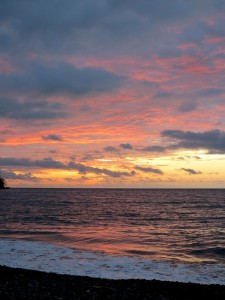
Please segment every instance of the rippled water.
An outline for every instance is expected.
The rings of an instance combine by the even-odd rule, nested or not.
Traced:
[[[152,262],[173,264],[177,266],[185,264],[189,266],[213,267],[215,272],[215,267],[220,268],[220,277],[225,275],[225,190],[168,190],[146,189],[13,189],[11,190],[0,191],[1,204],[0,219],[0,237],[2,241],[13,240],[23,240],[43,242],[57,247],[61,246],[83,252],[85,258],[86,251],[109,258],[139,259]],[[5,243],[3,248],[7,249]]]

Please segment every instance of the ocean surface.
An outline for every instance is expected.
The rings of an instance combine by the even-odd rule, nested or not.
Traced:
[[[60,273],[117,279],[138,278],[204,283],[211,284],[216,283],[225,285],[225,190],[208,189],[124,189],[10,189],[0,191],[0,265],[4,265]]]

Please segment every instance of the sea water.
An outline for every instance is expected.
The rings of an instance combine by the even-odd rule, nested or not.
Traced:
[[[137,278],[144,279],[152,279],[213,284],[225,284],[225,190],[209,189],[66,189],[11,189],[0,191],[0,265],[4,265],[51,272],[117,279]]]

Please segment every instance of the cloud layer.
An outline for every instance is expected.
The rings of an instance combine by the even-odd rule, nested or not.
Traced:
[[[9,179],[17,184],[18,180],[29,186],[35,186],[35,181],[44,186],[82,186],[145,187],[181,187],[202,186],[223,187],[225,175],[220,169],[224,162],[225,146],[225,97],[224,80],[225,58],[225,18],[223,13],[225,6],[224,0],[192,0],[188,1],[172,0],[168,1],[160,0],[95,0],[67,0],[31,1],[1,0],[0,8],[0,165],[8,175]],[[72,176],[74,182],[66,180]]]
[[[170,147],[174,148],[199,149],[208,149],[210,153],[225,153],[225,131],[215,130],[208,131],[204,132],[193,132],[189,131],[173,130],[165,130],[160,134],[164,137],[168,137],[177,141],[178,140],[179,142]]]
[[[182,168],[180,169],[186,172],[191,175],[203,174],[202,173],[201,171],[197,171],[193,169],[187,168]]]
[[[40,168],[49,169],[70,170],[75,170],[79,172],[81,174],[91,173],[98,174],[96,175],[101,174],[116,178],[119,178],[125,176],[133,176],[135,175],[135,171],[128,172],[118,171],[114,171],[104,168],[103,169],[95,167],[87,166],[83,164],[79,163],[76,163],[72,161],[66,164],[56,160],[54,160],[50,158],[46,158],[42,160],[34,160],[23,158],[24,159],[10,158],[0,158],[0,165],[6,167],[29,167]],[[20,179],[18,176],[13,178],[14,179]],[[9,173],[6,173],[7,176],[9,176]]]

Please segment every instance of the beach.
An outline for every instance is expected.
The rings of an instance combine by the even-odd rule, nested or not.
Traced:
[[[211,299],[216,300],[225,299],[225,286],[221,285],[209,285],[152,280],[114,280],[95,278],[80,276],[62,275],[22,269],[12,268],[0,266],[0,298],[3,299],[75,299],[136,299],[181,300],[182,299],[189,300]]]

